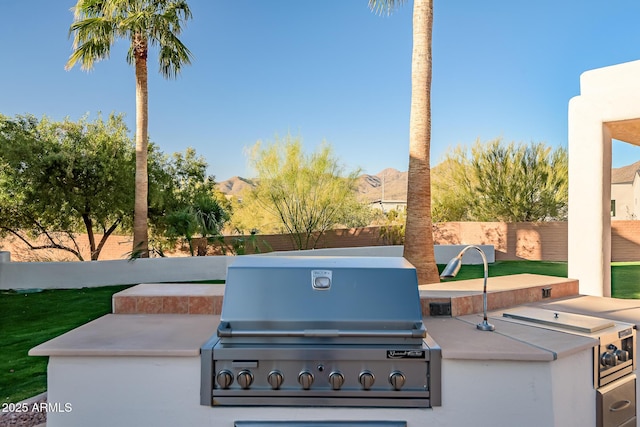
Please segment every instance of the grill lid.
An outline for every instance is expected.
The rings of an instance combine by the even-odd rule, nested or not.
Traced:
[[[345,338],[420,340],[427,335],[422,320],[416,270],[405,258],[387,257],[248,256],[239,257],[228,269],[224,300],[218,334],[222,338],[260,338],[269,339],[286,337],[312,341]]]

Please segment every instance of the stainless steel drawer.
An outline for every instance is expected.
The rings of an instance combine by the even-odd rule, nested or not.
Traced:
[[[596,407],[597,427],[608,427],[635,426],[636,408],[636,379],[635,374],[631,374],[598,389],[596,395]]]

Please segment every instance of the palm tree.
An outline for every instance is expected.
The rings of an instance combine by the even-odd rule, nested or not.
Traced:
[[[158,56],[161,74],[166,78],[176,78],[184,64],[190,64],[191,53],[177,37],[181,31],[182,23],[191,18],[191,12],[185,0],[78,0],[74,8],[74,21],[69,30],[69,35],[74,34],[73,51],[66,65],[66,69],[70,69],[79,61],[83,70],[90,70],[95,62],[109,57],[111,47],[116,39],[120,38],[130,40],[130,46],[127,57],[127,62],[135,66],[136,94],[136,162],[133,252],[143,257],[148,256],[148,234],[147,227],[148,205],[148,180],[147,165],[148,143],[148,108],[147,59],[149,46],[158,46]]]
[[[432,70],[432,46],[433,0],[414,0],[413,17],[412,82],[411,100],[408,181],[407,202],[407,215],[405,233],[404,257],[412,263],[417,269],[419,283],[431,283],[440,281],[435,260],[431,213],[430,154],[431,112],[430,97]],[[376,12],[389,14],[406,0],[369,0],[369,7]]]

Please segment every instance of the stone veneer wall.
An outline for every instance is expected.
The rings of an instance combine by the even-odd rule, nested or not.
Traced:
[[[530,260],[567,261],[567,222],[528,223],[468,222],[452,222],[434,224],[434,241],[438,244],[482,244],[495,245],[495,260]],[[612,251],[612,261],[640,261],[640,221],[612,221],[611,239]],[[380,236],[380,227],[366,227],[360,228],[333,230],[326,233],[319,239],[317,248],[358,247],[386,245],[391,244]],[[6,239],[0,241],[0,250],[11,252],[11,261],[19,261],[32,260],[36,257],[45,261],[76,260],[61,251],[38,252],[34,255],[17,242]],[[130,236],[111,236],[101,253],[100,260],[125,259],[130,248],[131,240]],[[286,235],[256,235],[254,240],[258,243],[261,251],[284,251],[294,249],[290,237]],[[247,253],[253,253],[252,245],[248,236],[226,236],[225,240],[228,248],[232,248],[234,239],[244,238]],[[179,248],[169,256],[188,256],[187,248]],[[88,248],[86,236],[80,235],[78,239],[81,248]],[[219,245],[207,248],[209,254],[222,253]]]

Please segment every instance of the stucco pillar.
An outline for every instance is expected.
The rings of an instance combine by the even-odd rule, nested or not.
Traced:
[[[568,228],[568,277],[579,280],[579,290],[581,294],[600,296],[611,296],[611,275],[610,271],[611,255],[611,144],[614,139],[640,146],[640,78],[640,60],[584,72],[580,77],[580,95],[570,100],[568,114],[569,197]],[[630,164],[638,159],[629,159]]]
[[[610,235],[610,212],[611,134],[603,124],[597,112],[598,105],[581,97],[576,97],[569,102],[569,134],[568,141],[569,169],[568,252],[568,276],[579,280],[579,290],[581,294],[600,296],[610,296],[610,264],[611,258]]]

